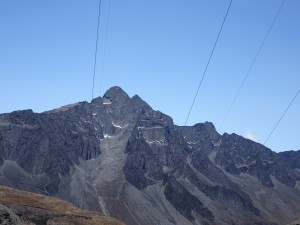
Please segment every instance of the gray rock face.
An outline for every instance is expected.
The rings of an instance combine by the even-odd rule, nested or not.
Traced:
[[[171,175],[172,176],[165,175],[164,178],[165,189],[164,191],[166,198],[174,207],[177,210],[190,220],[195,220],[194,216],[192,214],[192,210],[196,212],[200,215],[205,219],[207,219],[211,221],[214,219],[213,213],[203,206],[203,203],[196,197],[189,192],[177,181],[175,177]]]
[[[247,173],[258,178],[266,187],[275,187],[270,177],[273,176],[279,181],[292,188],[296,185],[296,182],[300,180],[299,178],[299,174],[293,170],[297,168],[297,162],[295,158],[291,156],[289,161],[288,158],[283,156],[288,156],[288,154],[281,153],[277,154],[269,149],[262,145],[249,140],[235,134],[230,135],[226,134],[222,137],[222,142],[219,148],[219,150],[216,156],[215,162],[219,165],[223,166],[228,172],[238,174],[242,173]],[[292,164],[296,166],[292,167],[288,164],[292,163]]]
[[[124,172],[126,180],[128,181],[137,188],[141,190],[145,189],[148,185],[152,185],[162,179],[163,174],[163,170],[162,166],[159,162],[159,158],[154,155],[149,145],[141,138],[137,139],[129,138],[126,148],[127,158],[124,168]]]
[[[113,87],[107,91],[103,97],[93,99],[91,103],[81,102],[38,114],[28,110],[14,112],[0,115],[0,183],[22,189],[60,197],[84,208],[93,209],[120,219],[129,224],[161,224],[165,225],[182,224],[285,224],[297,218],[300,213],[300,151],[276,153],[262,145],[246,139],[235,134],[219,134],[212,123],[207,122],[185,127],[175,126],[171,117],[153,109],[137,95],[130,98],[120,87]]]
[[[50,181],[44,186],[36,187],[52,195],[58,193],[58,186],[60,182],[59,174],[64,176],[70,174],[70,169],[73,165],[78,164],[80,159],[86,160],[97,157],[101,152],[99,146],[99,141],[98,136],[102,133],[97,133],[89,127],[88,119],[89,115],[88,112],[89,108],[87,103],[81,103],[68,110],[63,110],[56,112],[48,112],[40,114],[33,113],[31,110],[19,111],[8,114],[1,115],[0,121],[0,135],[2,138],[0,150],[2,161],[9,160],[15,161],[26,173],[35,175],[44,174],[49,177]],[[15,183],[14,186],[22,186],[22,184]],[[102,128],[97,125],[100,131]]]
[[[191,173],[188,177],[189,181],[193,184],[202,192],[212,200],[217,201],[228,207],[233,209],[233,208],[241,213],[248,211],[258,216],[260,213],[258,209],[253,206],[253,203],[251,199],[248,194],[247,194],[238,188],[236,187],[231,187],[216,185],[211,186],[206,184],[199,179],[195,174],[196,173]]]
[[[2,224],[13,225],[24,225],[29,224],[24,221],[24,219],[20,218],[14,211],[2,204],[0,204],[0,223]]]

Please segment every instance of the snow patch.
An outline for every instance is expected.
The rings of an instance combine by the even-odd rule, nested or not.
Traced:
[[[139,126],[138,129],[148,130],[159,129],[163,128],[163,126],[159,126],[147,127]]]
[[[118,125],[112,122],[112,124],[113,126],[118,128],[123,129],[123,128],[128,126],[128,124],[124,126]]]
[[[153,144],[162,145],[166,142],[163,140],[157,140],[149,141],[151,140],[147,140],[145,141],[149,144]]]
[[[108,105],[112,104],[111,100],[107,98],[103,98],[103,103],[104,105]]]
[[[104,136],[105,140],[107,138],[111,138],[113,137],[107,134],[104,134]]]
[[[170,172],[171,170],[171,168],[166,166],[163,166],[163,172],[166,173]]]

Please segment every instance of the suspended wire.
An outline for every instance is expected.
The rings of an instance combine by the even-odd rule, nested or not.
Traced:
[[[186,126],[188,120],[193,107],[198,94],[201,86],[203,82],[207,69],[209,65],[215,49],[221,33],[227,17],[233,1],[231,0],[230,1],[230,2],[225,15],[223,19],[222,24],[220,28],[215,42],[213,47],[209,58],[202,76],[201,80],[199,84],[195,95],[191,106],[190,108],[186,119],[182,130],[180,132],[181,136],[182,134],[183,138],[185,138],[184,133]],[[171,148],[174,152],[175,142]]]
[[[202,77],[198,86],[197,90],[190,108],[186,119],[184,125],[185,127],[189,118],[193,107],[195,103],[195,101],[198,95],[199,91],[204,79],[207,70],[213,55],[215,49],[219,39],[221,33],[226,20],[228,14],[231,6],[232,4],[232,0],[230,0],[230,3],[228,7],[225,15],[221,26],[219,30],[218,34],[213,47],[207,63],[204,71],[202,75]]]
[[[94,58],[93,75],[92,93],[92,100],[94,97],[94,87],[96,72],[97,59],[98,47],[99,31],[100,22],[101,6],[102,0],[99,1],[98,14],[97,25],[96,42]]]
[[[300,88],[288,106],[285,110],[284,112],[274,127],[271,131],[266,140],[265,140],[263,144],[265,145],[266,143],[269,139],[277,127],[278,125],[281,121],[291,106],[298,95],[300,91]]]
[[[107,21],[106,26],[105,38],[104,47],[104,51],[102,61],[101,77],[100,84],[100,95],[101,97],[102,88],[102,84],[104,73],[104,67],[105,63],[106,51],[107,41],[109,26],[110,13],[111,5],[111,0],[109,0],[108,13]]]
[[[94,93],[95,79],[96,74],[97,56],[98,48],[99,32],[99,28],[101,12],[101,6],[102,0],[99,0],[98,12],[97,25],[96,41],[95,48],[94,60],[93,71],[92,90],[92,97],[90,105],[90,120],[88,132],[88,137],[87,154],[85,160],[85,173],[84,180],[83,193],[82,208],[84,208],[86,201],[86,190],[87,176],[88,166],[87,161],[89,156],[88,155],[88,151],[90,147],[91,126],[92,125],[93,113],[93,105],[92,101],[94,97]]]
[[[220,131],[232,109],[236,101],[239,94],[240,94],[241,90],[245,83],[260,53],[271,31],[282,9],[286,0],[283,0],[280,7],[277,12],[268,30],[259,48],[254,57],[250,66],[247,71],[247,72],[244,77],[241,84],[238,89],[238,90],[235,95],[233,100],[230,105],[224,117],[220,126],[219,127],[218,131]]]

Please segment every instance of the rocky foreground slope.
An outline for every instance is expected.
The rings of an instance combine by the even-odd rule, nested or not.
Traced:
[[[213,124],[208,122],[184,127],[174,125],[171,117],[153,109],[138,96],[129,97],[120,87],[113,87],[102,97],[94,99],[91,103],[81,102],[43,113],[34,113],[30,110],[18,111],[0,115],[0,183],[17,188],[62,198],[71,202],[78,206],[101,212],[119,219],[129,225],[171,225],[222,224],[257,225],[286,224],[298,218],[300,214],[300,151],[276,153],[262,145],[235,134],[218,134]],[[86,194],[83,202],[84,190]]]
[[[13,189],[0,185],[0,224],[15,225],[37,225],[41,224],[70,225],[79,225],[83,224],[88,225],[124,225],[124,223],[91,211],[82,210],[65,201],[56,198]]]
[[[296,220],[288,224],[289,225],[300,225],[300,219]]]

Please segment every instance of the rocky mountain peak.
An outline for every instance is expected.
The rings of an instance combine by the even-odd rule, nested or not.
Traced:
[[[235,134],[219,134],[211,122],[198,123],[193,126],[175,126],[171,117],[153,109],[137,95],[131,98],[119,87],[112,87],[101,97],[93,99],[92,103],[84,102],[69,105],[43,113],[34,113],[29,110],[0,114],[0,184],[62,198],[82,207],[98,211],[117,218],[128,224],[169,225],[181,224],[190,225],[240,224],[273,225],[285,224],[300,216],[300,152],[276,153],[262,145]]]
[[[110,101],[115,102],[122,101],[130,99],[128,95],[125,91],[121,90],[123,89],[117,86],[113,86],[115,87],[111,87],[109,90],[108,89],[105,93],[103,97],[103,98],[110,99]]]
[[[207,134],[210,138],[215,140],[216,139],[220,138],[220,134],[217,132],[215,127],[213,123],[211,122],[205,121],[207,122],[195,124],[194,126],[197,131],[200,132]]]
[[[137,110],[139,109],[143,109],[145,111],[153,111],[153,109],[143,100],[137,95],[135,95],[131,98],[134,106]]]
[[[30,109],[26,110],[21,110],[15,111],[9,114],[9,120],[21,125],[28,124],[36,123],[36,114]]]

